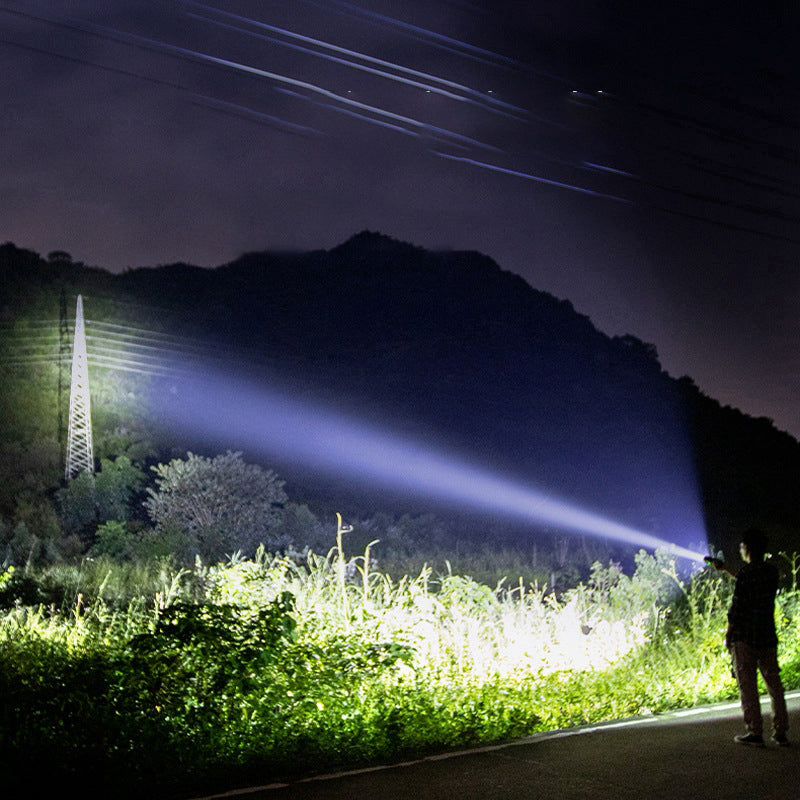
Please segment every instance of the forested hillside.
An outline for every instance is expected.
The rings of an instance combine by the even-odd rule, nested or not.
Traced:
[[[797,482],[800,472],[800,444],[765,419],[753,419],[702,394],[690,379],[666,375],[654,347],[631,336],[607,337],[567,302],[537,290],[484,255],[470,252],[432,252],[365,231],[333,250],[304,253],[252,253],[212,270],[180,264],[131,270],[118,276],[73,262],[65,252],[43,257],[10,244],[0,247],[3,394],[0,510],[7,540],[22,521],[54,541],[65,533],[55,498],[61,482],[58,399],[59,310],[64,296],[71,330],[76,294],[84,295],[90,352],[96,456],[120,468],[120,455],[146,475],[149,465],[191,450],[213,456],[222,443],[164,425],[159,405],[180,389],[177,378],[149,369],[127,372],[99,359],[103,331],[130,330],[131,360],[150,365],[161,356],[192,370],[205,365],[256,385],[280,387],[290,396],[345,412],[373,427],[385,427],[433,451],[442,451],[676,542],[692,536],[693,498],[698,493],[710,540],[727,548],[746,524],[758,523],[771,532],[775,549],[796,550],[800,516]],[[233,440],[229,446],[282,475],[291,498],[322,512],[341,507],[353,514],[440,512],[435,503],[371,486],[354,473],[313,471],[287,448],[269,453]],[[474,523],[484,536],[505,529],[500,510]],[[138,506],[130,516],[146,527],[140,496],[133,490],[127,499]],[[525,526],[525,536],[552,535],[553,531],[534,524]],[[142,331],[153,334],[151,361],[141,357],[147,342]],[[62,372],[61,421],[64,425],[65,379]]]

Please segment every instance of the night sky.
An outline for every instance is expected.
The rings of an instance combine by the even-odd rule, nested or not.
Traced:
[[[633,334],[656,345],[664,368],[677,377],[688,373],[706,393],[800,436],[800,263],[800,59],[800,3],[654,2],[407,0],[219,0],[210,5],[166,0],[0,1],[0,239],[42,253],[66,249],[74,259],[113,270],[183,261],[213,268],[249,250],[330,248],[367,228],[425,247],[480,250],[542,290],[568,300],[607,334]]]

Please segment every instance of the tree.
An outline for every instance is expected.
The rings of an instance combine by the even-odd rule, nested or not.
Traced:
[[[146,479],[145,473],[136,466],[129,457],[121,455],[113,459],[101,459],[101,468],[95,477],[95,489],[99,522],[128,520],[131,515],[131,502],[142,489]]]
[[[237,551],[251,556],[260,544],[273,551],[287,548],[291,543],[280,528],[283,508],[288,499],[284,491],[284,482],[273,472],[243,461],[240,453],[229,452],[209,459],[189,452],[185,460],[177,459],[154,467],[157,489],[148,489],[147,510],[158,532],[181,532],[184,544],[181,556],[189,558],[196,554],[209,561],[216,560]]]
[[[125,521],[130,519],[132,500],[141,490],[147,476],[125,456],[119,456],[114,459],[101,459],[101,468],[97,474],[82,472],[57,492],[63,527],[68,534],[79,534],[90,539],[94,536],[97,525],[110,521]]]

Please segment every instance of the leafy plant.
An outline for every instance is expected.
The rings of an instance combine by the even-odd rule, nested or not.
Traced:
[[[259,780],[496,741],[549,729],[663,710],[732,697],[736,693],[723,643],[729,581],[707,572],[682,578],[669,556],[639,554],[636,573],[628,577],[614,564],[595,566],[591,580],[559,595],[523,581],[491,587],[450,571],[436,573],[427,566],[398,579],[375,568],[369,549],[356,558],[345,559],[341,537],[329,554],[277,555],[260,548],[255,557],[179,570],[168,563],[116,565],[103,559],[31,573],[23,586],[19,571],[6,571],[0,579],[8,610],[0,617],[0,762],[18,770],[47,758],[52,772],[98,794],[120,784],[151,795],[225,788],[256,774]],[[800,634],[794,614],[800,602],[796,585],[779,595],[778,614],[787,686],[797,685]],[[26,607],[21,591],[36,586]]]
[[[190,561],[198,554],[206,561],[216,561],[239,550],[252,555],[261,543],[273,550],[292,544],[283,537],[279,527],[282,506],[288,501],[282,483],[273,472],[243,461],[240,453],[226,453],[211,459],[190,453],[185,460],[177,459],[155,466],[157,489],[148,489],[147,510],[159,533],[167,529],[180,531],[184,537],[179,553]]]

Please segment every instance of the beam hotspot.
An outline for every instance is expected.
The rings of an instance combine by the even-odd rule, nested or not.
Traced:
[[[333,474],[349,473],[374,485],[478,509],[487,510],[534,523],[545,523],[563,531],[601,537],[650,550],[660,549],[680,558],[702,564],[704,554],[617,521],[543,491],[467,463],[459,457],[433,451],[422,444],[371,426],[357,419],[292,399],[271,389],[257,387],[228,375],[206,373],[205,377],[194,377],[172,385],[170,392],[162,394],[165,425],[193,436],[201,432],[205,438],[266,456],[278,456]],[[693,541],[706,540],[699,513],[690,533]]]

